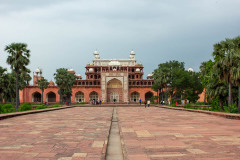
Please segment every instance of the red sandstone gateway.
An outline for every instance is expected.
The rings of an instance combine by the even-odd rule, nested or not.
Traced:
[[[101,59],[98,52],[96,51],[92,54],[94,54],[95,58],[92,63],[86,65],[86,80],[82,79],[81,75],[75,73],[74,69],[70,69],[67,71],[74,73],[76,76],[76,81],[72,89],[71,103],[83,102],[87,102],[95,100],[101,100],[105,103],[113,103],[115,99],[116,103],[126,103],[130,102],[134,103],[139,101],[139,99],[144,100],[149,100],[152,96],[156,96],[158,94],[150,88],[153,83],[153,79],[151,74],[147,75],[147,79],[143,79],[143,65],[136,63],[135,56],[135,52],[131,51],[129,59]],[[33,76],[33,85],[27,86],[24,90],[24,95],[22,90],[20,93],[20,102],[23,102],[23,96],[24,98],[24,102],[41,102],[41,90],[37,86],[37,80],[43,78],[41,70],[37,69]],[[60,102],[60,97],[58,93],[59,88],[55,85],[53,81],[50,81],[47,89],[45,89],[43,97],[43,102]]]

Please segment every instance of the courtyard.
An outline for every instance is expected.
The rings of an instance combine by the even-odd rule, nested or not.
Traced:
[[[104,160],[107,154],[109,132],[111,127],[112,118],[114,107],[116,109],[121,140],[122,151],[124,159],[133,160],[188,159],[204,160],[209,159],[239,159],[240,155],[240,121],[204,114],[153,107],[146,108],[137,106],[127,107],[129,106],[111,106],[91,107],[84,106],[27,115],[6,119],[0,121],[0,160],[7,160],[15,159],[20,160],[42,160],[46,159],[57,160]]]

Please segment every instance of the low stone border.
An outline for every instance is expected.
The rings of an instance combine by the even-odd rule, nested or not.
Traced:
[[[162,106],[156,105],[156,107],[164,108],[168,109],[179,110],[185,111],[194,112],[202,113],[211,115],[218,116],[230,119],[233,119],[240,120],[240,114],[227,113],[219,112],[210,111],[200,110],[193,109],[179,108],[174,107]]]
[[[0,120],[1,120],[14,117],[19,116],[30,114],[32,114],[44,112],[59,110],[63,109],[72,108],[75,106],[64,106],[62,107],[51,108],[45,109],[33,110],[20,112],[8,113],[4,114],[0,114]]]
[[[71,106],[78,107],[144,107],[144,105],[142,105],[136,104],[138,105],[132,104],[111,104],[103,103],[105,104],[97,105],[90,104],[80,105],[73,105]]]
[[[191,107],[195,107],[198,108],[196,107],[205,108],[211,108],[211,105],[191,105]],[[177,105],[177,107],[184,107],[186,105]]]

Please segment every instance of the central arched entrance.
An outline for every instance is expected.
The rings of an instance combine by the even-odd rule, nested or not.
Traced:
[[[108,82],[107,85],[107,102],[111,102],[111,103],[115,102],[119,102],[119,103],[123,102],[123,91],[122,82],[119,80],[115,78],[114,78]]]
[[[110,102],[119,102],[119,96],[118,92],[114,92],[110,93]]]

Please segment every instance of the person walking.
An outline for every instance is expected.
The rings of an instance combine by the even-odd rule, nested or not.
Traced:
[[[146,108],[147,102],[145,99],[144,104],[145,104],[145,108]]]
[[[140,106],[141,104],[141,97],[139,100]]]
[[[148,107],[150,107],[150,100],[147,101]]]

